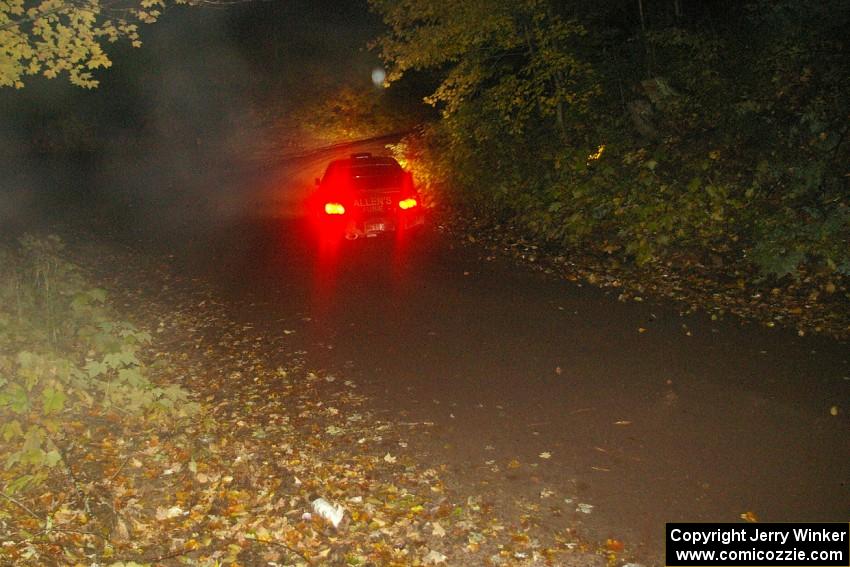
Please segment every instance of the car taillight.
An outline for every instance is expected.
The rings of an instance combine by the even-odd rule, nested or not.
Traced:
[[[326,214],[331,215],[340,215],[345,214],[345,207],[341,203],[335,202],[329,202],[324,205],[324,210]]]
[[[399,207],[403,210],[407,210],[416,207],[418,203],[417,203],[416,199],[412,198],[407,198],[399,201]]]

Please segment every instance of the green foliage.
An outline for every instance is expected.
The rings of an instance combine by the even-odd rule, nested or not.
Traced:
[[[845,275],[850,265],[848,113],[850,106],[850,59],[844,34],[850,23],[850,6],[837,0],[807,4],[796,2],[752,2],[725,12],[708,5],[645,3],[645,19],[626,15],[612,3],[479,0],[467,3],[419,3],[403,0],[372,0],[391,30],[376,43],[392,70],[390,80],[399,81],[409,70],[431,70],[443,81],[427,100],[442,109],[442,119],[398,148],[410,156],[442,199],[499,223],[510,222],[538,240],[557,247],[618,251],[639,264],[668,260],[683,251],[752,267],[767,277],[795,276],[802,265]]]
[[[569,48],[570,42],[587,32],[574,18],[564,18],[555,13],[544,0],[478,0],[460,3],[448,1],[428,2],[385,0],[371,0],[372,7],[382,14],[391,31],[377,42],[383,57],[391,65],[388,82],[398,81],[407,71],[438,68],[444,70],[441,83],[427,101],[440,107],[446,117],[466,112],[469,104],[475,104],[479,112],[488,113],[491,122],[500,123],[500,129],[511,135],[521,135],[533,119],[553,120],[562,131],[566,113],[582,111],[596,90],[590,67]]]
[[[756,223],[757,240],[752,252],[753,260],[763,273],[779,277],[796,274],[797,268],[807,260],[830,272],[837,272],[845,276],[850,276],[850,253],[847,245],[850,240],[850,208],[845,205],[825,212],[820,208],[808,208],[799,211],[786,208],[773,216],[759,219]]]
[[[426,205],[432,207],[436,205],[440,195],[446,193],[447,180],[451,179],[452,171],[448,169],[445,161],[435,154],[443,144],[437,137],[441,131],[432,127],[420,127],[415,132],[404,137],[399,143],[388,146],[393,155],[406,170],[414,172],[416,186]]]
[[[45,481],[53,468],[66,460],[68,448],[73,442],[64,424],[111,412],[150,420],[175,418],[190,415],[197,409],[184,390],[173,385],[158,384],[151,380],[148,367],[141,361],[140,352],[151,340],[150,334],[128,323],[115,320],[104,290],[90,287],[76,266],[63,259],[63,245],[57,237],[38,238],[26,236],[20,239],[20,248],[0,252],[5,269],[0,282],[0,435],[4,442],[2,453],[6,495],[11,496]]]

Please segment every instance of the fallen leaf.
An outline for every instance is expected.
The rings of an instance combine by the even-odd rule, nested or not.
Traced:
[[[267,528],[261,526],[256,529],[255,536],[258,541],[268,543],[272,541],[273,537]]]
[[[424,564],[429,565],[435,565],[441,563],[445,563],[447,558],[446,556],[440,553],[435,550],[431,550],[424,558]]]
[[[550,459],[551,457],[551,453],[547,451],[540,453],[539,456],[542,459]]]
[[[758,519],[756,515],[752,511],[748,511],[742,514],[741,513],[740,518],[748,522],[753,523],[757,523]]]
[[[397,457],[393,456],[389,453],[387,453],[383,458],[384,461],[388,463],[394,463],[397,461]]]
[[[182,469],[182,464],[178,462],[176,462],[169,468],[165,470],[164,470],[162,474],[167,476],[172,474],[179,473]]]
[[[116,521],[115,528],[112,534],[112,540],[118,542],[124,542],[129,540],[130,536],[128,528],[125,522],[119,517]]]
[[[156,509],[156,518],[161,521],[164,520],[174,518],[183,514],[183,510],[177,506],[173,506],[169,508],[160,507]]]
[[[435,520],[432,524],[432,534],[436,537],[441,537],[439,538],[445,537],[446,533],[445,529],[437,522]]]
[[[344,430],[338,427],[333,425],[330,425],[325,428],[325,432],[333,436],[337,436],[343,433],[345,431]]]

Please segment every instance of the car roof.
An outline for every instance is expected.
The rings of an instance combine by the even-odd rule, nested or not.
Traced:
[[[331,161],[326,170],[322,180],[322,184],[339,182],[344,179],[346,183],[353,183],[358,190],[373,190],[381,188],[401,186],[404,182],[404,171],[396,160],[390,157],[382,156],[373,156],[369,154],[355,154],[348,158]]]
[[[375,156],[370,153],[352,154],[350,157],[331,161],[328,167],[342,167],[340,168],[375,165],[382,165],[401,168],[399,164],[394,158],[386,156]]]

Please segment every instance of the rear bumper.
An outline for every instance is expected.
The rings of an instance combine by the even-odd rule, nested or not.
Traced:
[[[379,237],[383,235],[414,230],[426,224],[423,211],[411,212],[406,211],[400,214],[389,216],[372,216],[364,218],[339,218],[325,217],[322,221],[320,228],[321,232],[326,235],[340,237],[350,240]]]

